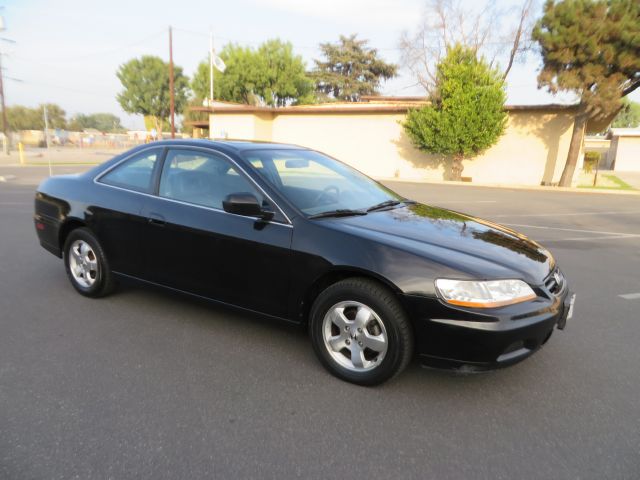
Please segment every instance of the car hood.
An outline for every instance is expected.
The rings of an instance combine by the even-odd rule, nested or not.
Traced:
[[[553,257],[547,250],[534,241],[519,233],[500,225],[474,217],[442,208],[417,203],[393,209],[371,212],[365,216],[358,216],[337,218],[330,221],[333,228],[368,237],[372,240],[406,250],[476,277],[485,278],[502,278],[511,277],[522,278],[530,282],[541,283],[554,265]]]

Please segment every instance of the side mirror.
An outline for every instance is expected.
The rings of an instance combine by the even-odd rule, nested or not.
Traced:
[[[252,217],[258,217],[264,220],[270,220],[274,214],[270,211],[263,208],[258,201],[258,199],[251,193],[233,193],[226,196],[223,201],[223,207],[224,211],[233,214]]]

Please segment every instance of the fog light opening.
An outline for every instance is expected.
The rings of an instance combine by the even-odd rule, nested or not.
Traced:
[[[502,353],[503,355],[506,354],[519,350],[525,347],[524,342],[521,340],[514,342],[507,347]]]

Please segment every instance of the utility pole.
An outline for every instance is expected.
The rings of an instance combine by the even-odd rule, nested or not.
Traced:
[[[175,127],[174,118],[175,114],[174,81],[174,67],[173,63],[172,42],[172,28],[170,25],[169,30],[169,60],[170,100],[170,110],[171,132],[171,139],[175,138]]]
[[[1,59],[1,51],[0,53],[0,102],[2,110],[2,131],[4,134],[4,139],[3,144],[4,152],[8,155],[10,150],[8,132],[7,118],[5,100],[3,81],[4,73],[2,68]],[[5,31],[6,29],[4,21],[4,17],[0,16],[0,32]],[[2,38],[2,40],[11,43],[15,43],[14,41],[6,38]],[[4,9],[4,6],[0,6],[0,9]]]
[[[5,154],[9,155],[9,139],[8,134],[7,115],[6,111],[4,91],[3,82],[3,73],[1,59],[2,56],[0,52],[0,105],[2,109],[2,130],[4,134],[4,146]]]
[[[214,52],[213,37],[213,33],[211,30],[210,35],[210,98],[209,96],[210,103],[209,107],[213,107],[213,103],[214,93],[213,94],[214,86]]]
[[[47,107],[45,103],[43,106],[43,112],[45,129],[44,132],[45,136],[45,140],[47,149],[51,148],[50,147],[49,137],[48,132],[49,127],[48,126],[48,116]]]
[[[45,103],[43,106],[43,110],[45,129],[44,131],[47,150],[48,152],[50,145],[48,131],[48,119],[47,106]],[[51,157],[49,153],[47,153],[48,160],[49,174],[51,176],[52,176],[52,172]]]

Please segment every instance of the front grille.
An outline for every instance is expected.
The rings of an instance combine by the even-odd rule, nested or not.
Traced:
[[[545,286],[550,293],[554,295],[558,295],[562,291],[564,284],[565,280],[563,274],[557,267],[550,274],[545,281]]]

